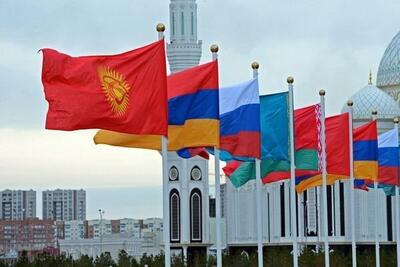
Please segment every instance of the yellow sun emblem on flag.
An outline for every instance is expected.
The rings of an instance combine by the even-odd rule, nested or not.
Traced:
[[[106,68],[102,66],[98,67],[98,72],[102,88],[110,105],[112,109],[113,113],[119,117],[123,116],[126,112],[128,107],[129,101],[129,97],[130,85],[126,81],[123,75],[114,70],[109,67]]]

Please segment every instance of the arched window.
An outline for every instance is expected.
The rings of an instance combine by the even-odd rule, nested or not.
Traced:
[[[180,240],[180,200],[179,193],[176,189],[172,189],[170,193],[170,238],[171,242],[179,242]]]
[[[201,242],[202,240],[202,200],[201,193],[199,189],[195,188],[196,189],[193,189],[190,195],[190,219],[191,241],[193,242]]]

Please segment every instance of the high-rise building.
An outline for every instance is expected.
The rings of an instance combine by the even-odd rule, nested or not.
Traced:
[[[83,190],[64,190],[58,189],[56,190],[47,190],[42,192],[43,198],[43,218],[48,219],[68,221],[73,220],[86,220],[86,192]]]
[[[21,219],[32,218],[36,217],[36,191],[31,190],[27,191],[23,190],[4,190],[0,192],[1,196],[0,201],[0,213],[1,219],[6,220],[16,220]]]

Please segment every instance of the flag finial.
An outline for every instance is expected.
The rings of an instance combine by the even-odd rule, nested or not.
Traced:
[[[293,84],[294,80],[295,79],[291,76],[288,76],[287,81],[287,83],[292,84]]]
[[[256,61],[254,61],[251,65],[252,69],[254,70],[259,69],[259,63]]]
[[[397,117],[396,116],[393,120],[394,123],[397,124],[399,123],[399,118]]]
[[[321,96],[325,96],[326,93],[325,90],[321,89],[319,92],[320,97]]]
[[[372,71],[370,70],[369,74],[369,78],[368,83],[370,85],[372,85]]]
[[[210,46],[210,50],[212,53],[216,53],[220,50],[219,49],[218,45],[214,44]]]
[[[164,32],[165,30],[165,25],[162,23],[158,23],[156,27],[157,32]]]
[[[353,101],[352,100],[348,100],[347,102],[347,106],[349,106],[349,107],[353,106]]]

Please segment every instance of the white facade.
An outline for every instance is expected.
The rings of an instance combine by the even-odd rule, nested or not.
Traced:
[[[86,192],[83,190],[64,190],[58,189],[56,190],[47,190],[42,192],[43,210],[42,209],[44,219],[63,220],[63,221],[76,220],[86,220]]]
[[[60,240],[59,243],[61,253],[65,253],[67,256],[71,256],[75,259],[77,259],[84,255],[95,258],[101,254],[101,251],[105,252],[109,252],[114,260],[118,260],[118,253],[122,250],[126,251],[130,255],[136,258],[140,258],[145,253],[154,255],[159,254],[161,250],[160,241],[161,240],[160,236],[153,233],[150,235],[146,235],[146,237],[140,238],[124,235],[116,234],[105,236],[101,239],[62,240]]]
[[[239,188],[234,188],[231,183],[227,180],[227,207],[226,211],[227,231],[227,246],[256,246],[257,242],[256,223],[256,192],[254,180]],[[263,243],[267,245],[291,244],[291,239],[289,181],[284,181],[263,186],[262,195]],[[350,244],[351,240],[350,213],[349,199],[350,189],[349,181],[338,181],[332,186],[328,186],[328,225],[329,241],[333,244]],[[321,205],[321,196],[315,188],[297,196],[297,202],[299,243],[315,244],[323,241],[318,233],[322,233],[320,217]],[[356,242],[373,244],[375,240],[375,199],[374,190],[367,191],[355,190],[355,216]],[[378,233],[380,241],[384,243],[392,242],[395,238],[394,225],[394,203],[391,197],[386,197],[383,191],[379,189],[378,208]]]
[[[119,220],[120,222],[120,233],[122,234],[131,235],[135,237],[140,237],[141,229],[141,225],[140,220],[136,219],[125,218]]]
[[[161,218],[148,218],[143,220],[143,230],[145,230],[151,232],[162,232],[163,230],[163,222]]]
[[[93,239],[99,239],[101,236],[110,235],[112,234],[112,227],[111,220],[106,219],[102,219],[102,220],[97,219],[95,220],[88,220],[87,223],[88,224],[88,228],[93,229],[88,231],[93,231]]]
[[[64,239],[67,240],[74,240],[81,239],[85,238],[85,222],[83,221],[76,220],[72,221],[65,221],[64,224]]]
[[[171,240],[172,246],[187,246],[192,243],[208,245],[210,241],[209,228],[209,204],[208,161],[199,157],[195,157],[189,160],[182,159],[174,153],[169,153],[168,158],[168,166],[170,171],[169,182],[169,204],[170,202]]]
[[[25,191],[27,190],[4,190],[0,192],[0,218],[6,220],[14,220],[30,218],[36,218],[36,191],[31,190]]]

